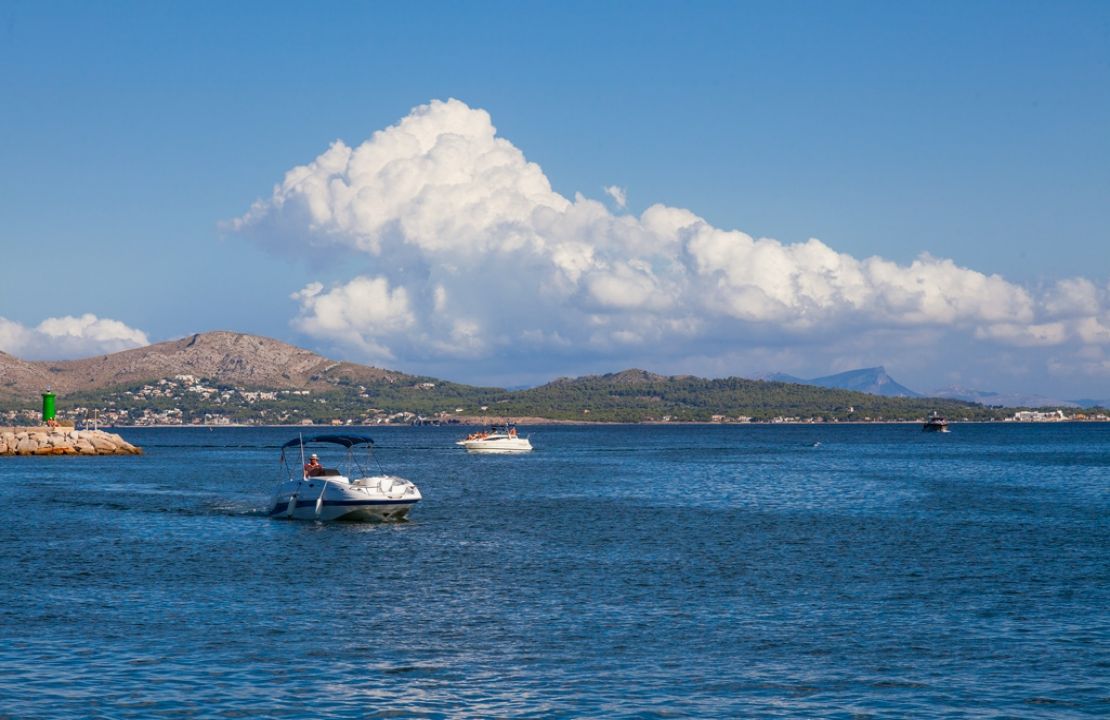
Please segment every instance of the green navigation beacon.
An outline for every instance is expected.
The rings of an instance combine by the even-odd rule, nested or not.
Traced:
[[[44,423],[55,419],[56,413],[56,407],[55,402],[56,398],[55,394],[49,391],[42,393],[42,418]]]

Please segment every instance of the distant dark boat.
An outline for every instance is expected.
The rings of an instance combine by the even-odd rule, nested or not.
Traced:
[[[934,412],[926,421],[923,426],[923,431],[930,432],[949,432],[948,421],[943,417]]]

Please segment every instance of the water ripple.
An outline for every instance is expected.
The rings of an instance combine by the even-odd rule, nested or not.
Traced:
[[[469,456],[452,445],[457,428],[373,429],[382,465],[417,482],[425,497],[406,524],[365,525],[274,522],[264,512],[286,429],[127,430],[124,437],[147,448],[141,459],[85,458],[73,463],[0,462],[0,499],[11,512],[0,531],[0,718],[290,718],[1059,717],[1103,717],[1108,709],[1110,549],[1110,428],[1093,425],[1051,429],[961,424],[946,438],[925,437],[915,426],[791,427],[557,427],[533,435],[537,451],[523,458]]]

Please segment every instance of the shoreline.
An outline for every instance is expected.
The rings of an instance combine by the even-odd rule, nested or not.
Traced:
[[[630,422],[608,421],[531,420],[524,422],[513,422],[517,427],[544,426],[563,426],[586,427],[604,426],[743,427],[775,427],[780,426],[815,427],[899,425],[922,425],[924,420],[839,421],[835,422],[730,422],[695,421],[638,421]],[[487,422],[458,422],[460,423],[415,425],[398,423],[367,425],[356,424],[339,426],[321,425],[295,425],[232,423],[217,425],[190,424],[101,425],[99,430],[162,429],[238,429],[247,428],[270,429],[300,429],[312,432],[329,432],[341,433],[346,429],[411,429],[425,427],[449,428],[454,427],[462,428],[483,427],[492,424]],[[1110,420],[1090,419],[1073,419],[1053,421],[1015,421],[1011,419],[993,419],[989,420],[972,420],[950,421],[949,425],[1013,425],[1017,426],[1036,425],[1095,424],[1110,422]],[[7,429],[0,426],[0,431]]]

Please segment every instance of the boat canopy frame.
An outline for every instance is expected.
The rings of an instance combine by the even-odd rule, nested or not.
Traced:
[[[374,442],[371,438],[367,436],[343,434],[341,435],[324,434],[307,437],[299,436],[285,443],[282,447],[283,450],[289,447],[312,443],[329,443],[342,445],[348,448],[359,445],[364,444],[373,446]]]
[[[331,444],[343,446],[346,450],[346,463],[349,471],[352,464],[358,471],[360,477],[369,474],[359,458],[355,453],[356,449],[364,446],[366,450],[367,465],[372,457],[371,451],[375,442],[368,436],[348,434],[322,434],[306,437],[301,435],[288,441],[281,446],[280,462],[288,471],[291,478],[293,474],[293,467],[287,459],[286,449],[292,447],[302,447],[302,457],[304,447],[314,444]],[[341,464],[335,463],[332,467],[339,468]]]

